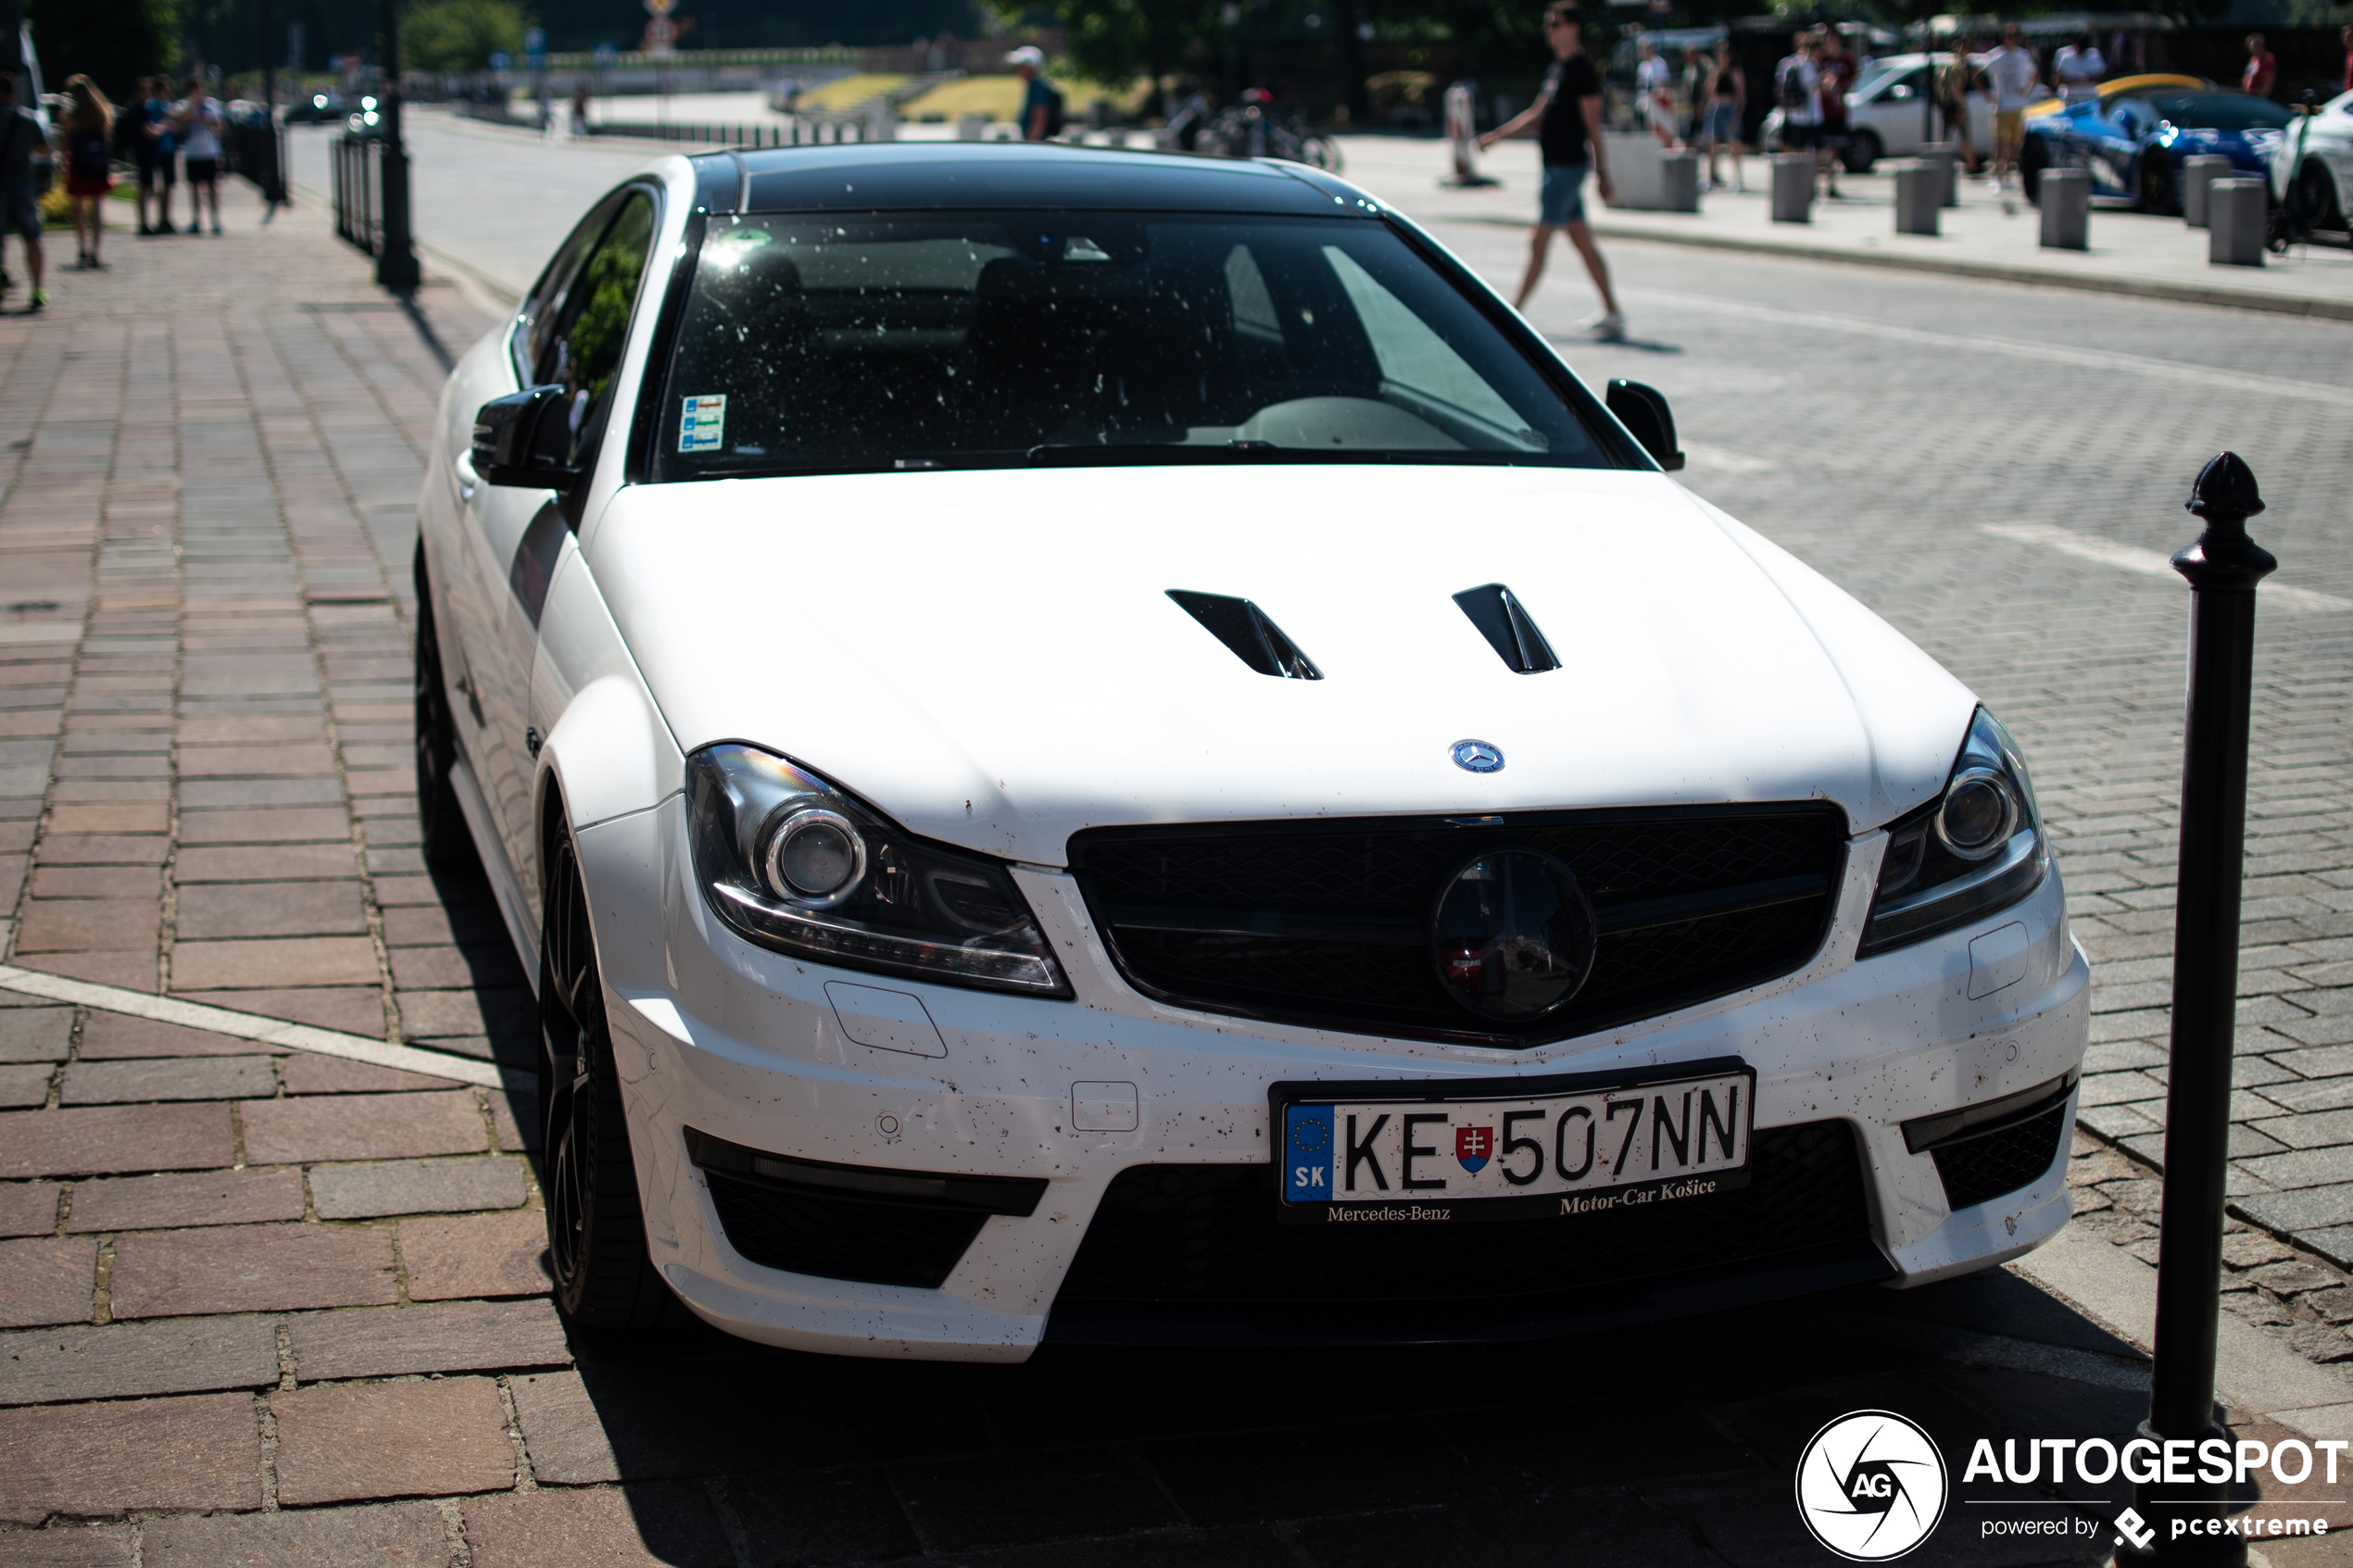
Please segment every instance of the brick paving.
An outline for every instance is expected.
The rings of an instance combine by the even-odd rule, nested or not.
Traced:
[[[1,991],[0,1562],[647,1562],[1361,1563],[1481,1558],[1667,1563],[1792,1561],[1789,1464],[1821,1419],[1862,1405],[1906,1410],[1940,1434],[2124,1433],[2143,1411],[2128,1349],[2008,1272],[1895,1298],[1874,1292],[1614,1337],[1608,1350],[1048,1354],[1023,1369],[824,1361],[758,1349],[689,1324],[634,1346],[568,1334],[548,1301],[527,1076],[492,1091]],[[46,320],[0,319],[0,426],[31,433],[0,454],[0,907],[13,921],[8,963],[522,1066],[527,993],[480,880],[428,874],[415,850],[407,762],[407,562],[417,469],[442,365],[485,320],[454,287],[428,286],[409,316],[301,209],[261,233],[240,190],[230,240],[121,245],[111,276],[66,275]],[[2274,504],[2258,526],[2299,585],[2353,597],[2340,413],[2311,400],[2219,397],[1790,321],[1790,312],[2057,339],[2259,379],[2334,375],[2353,341],[2337,328],[2009,290],[1838,276],[1622,249],[1641,345],[1570,350],[1588,375],[1634,374],[1669,392],[1695,456],[1689,482],[1851,586],[1982,689],[2025,738],[2069,869],[2077,931],[2097,960],[2095,1046],[2073,1174],[2081,1227],[2152,1256],[2181,646],[2179,589],[2085,557],[1988,540],[1978,524],[2027,518],[2145,551],[2181,544],[2187,476],[2220,444],[2246,452]],[[2353,1360],[2353,1053],[2344,615],[2265,613],[2227,1305],[2319,1364]],[[1908,1323],[1973,1324],[2095,1360],[2107,1382],[1952,1364],[1902,1340]],[[1512,236],[1447,235],[1491,274],[1509,270]],[[1535,318],[1561,331],[1580,291],[1558,272]],[[1955,1541],[1973,1562],[2078,1560]]]

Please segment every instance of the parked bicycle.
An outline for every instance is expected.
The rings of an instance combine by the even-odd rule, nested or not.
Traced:
[[[1341,158],[1338,148],[1327,137],[1305,132],[1295,112],[1282,110],[1264,89],[1251,89],[1237,103],[1211,116],[1200,131],[1193,146],[1196,151],[1230,158],[1270,157],[1297,161],[1334,173],[1340,171]]]

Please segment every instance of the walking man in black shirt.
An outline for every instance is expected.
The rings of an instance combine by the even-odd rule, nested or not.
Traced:
[[[1539,282],[1554,232],[1564,231],[1581,257],[1601,297],[1602,310],[1579,323],[1579,330],[1609,341],[1625,335],[1625,323],[1611,287],[1607,268],[1584,217],[1582,186],[1590,170],[1604,202],[1615,196],[1601,133],[1601,78],[1592,59],[1581,50],[1581,18],[1576,5],[1557,0],[1545,12],[1545,34],[1556,56],[1535,105],[1478,140],[1481,149],[1537,127],[1542,164],[1539,218],[1531,232],[1529,258],[1514,304],[1522,308]]]

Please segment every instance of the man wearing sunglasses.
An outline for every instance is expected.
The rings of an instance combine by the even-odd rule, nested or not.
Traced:
[[[1582,187],[1590,171],[1604,203],[1615,198],[1601,131],[1602,83],[1598,70],[1581,47],[1581,18],[1576,6],[1558,0],[1546,10],[1543,28],[1555,56],[1535,105],[1478,139],[1481,149],[1536,128],[1541,150],[1542,170],[1539,219],[1531,230],[1529,260],[1513,304],[1523,308],[1543,271],[1553,233],[1564,231],[1584,262],[1601,298],[1602,310],[1579,323],[1579,330],[1602,340],[1623,339],[1626,326],[1613,293],[1606,265],[1584,217]]]

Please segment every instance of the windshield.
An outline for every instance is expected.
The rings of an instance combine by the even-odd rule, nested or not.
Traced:
[[[680,328],[657,445],[654,478],[1064,462],[1389,460],[1613,466],[1558,386],[1429,263],[1378,221],[1088,212],[712,218]]]
[[[2230,131],[2284,128],[2291,122],[2287,110],[2267,100],[2248,94],[2226,93],[2172,94],[2146,99],[2160,118],[2183,128]]]
[[[1850,95],[1860,98],[1868,95],[1889,78],[1904,73],[1917,71],[1919,68],[1919,57],[1915,56],[1873,61],[1848,89]]]

